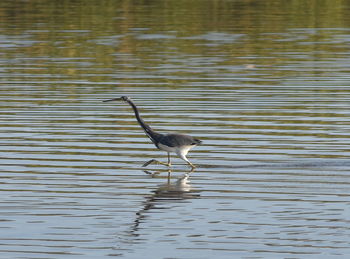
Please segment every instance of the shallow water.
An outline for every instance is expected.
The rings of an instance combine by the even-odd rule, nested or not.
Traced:
[[[349,5],[344,1],[323,1],[320,6],[301,9],[308,1],[271,1],[272,5],[245,1],[158,1],[136,3],[127,1],[41,1],[6,1],[0,4],[0,43],[2,50],[0,54],[0,193],[0,258],[97,258],[109,257],[142,258],[145,254],[157,258],[347,258],[350,254],[349,227],[350,156],[349,77]],[[201,139],[204,144],[193,149],[187,157],[198,167],[192,173],[181,159],[173,157],[171,173],[163,165],[152,165],[142,169],[143,162],[155,158],[166,162],[166,153],[156,150],[137,124],[130,107],[120,102],[102,103],[103,99],[129,95],[138,106],[145,121],[161,132],[177,132],[190,134]]]

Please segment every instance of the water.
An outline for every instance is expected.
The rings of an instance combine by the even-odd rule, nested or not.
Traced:
[[[350,255],[349,201],[350,179],[349,96],[349,4],[345,1],[323,1],[315,7],[308,1],[271,1],[267,3],[240,1],[163,1],[141,2],[119,1],[5,1],[0,3],[0,121],[0,192],[0,258],[102,258],[109,257],[142,258],[146,255],[156,258],[346,258]],[[151,165],[145,169],[142,164],[153,157],[166,162],[166,153],[156,150],[137,124],[130,107],[121,102],[101,103],[107,98],[129,95],[140,108],[144,119],[159,131],[187,133],[203,140],[203,144],[192,150],[187,157],[199,167],[192,173],[181,159],[174,157],[171,172],[161,165]]]

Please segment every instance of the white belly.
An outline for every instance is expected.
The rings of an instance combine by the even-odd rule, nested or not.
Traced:
[[[186,156],[190,149],[192,149],[194,146],[195,145],[181,146],[181,148],[177,147],[171,147],[164,145],[160,143],[158,145],[159,149],[168,152],[174,152],[181,156]]]
[[[167,152],[175,152],[178,150],[174,147],[171,147],[164,145],[160,143],[158,145],[159,149]]]

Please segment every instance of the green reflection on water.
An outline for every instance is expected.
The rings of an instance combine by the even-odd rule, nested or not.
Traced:
[[[350,39],[345,35],[349,24],[348,11],[350,2],[343,0],[311,1],[147,1],[1,1],[0,6],[1,34],[4,50],[3,56],[9,59],[19,59],[22,66],[7,64],[7,73],[15,74],[16,80],[22,79],[29,75],[43,75],[44,79],[39,77],[38,81],[47,79],[84,80],[92,82],[116,82],[120,84],[134,82],[140,77],[144,81],[176,86],[186,83],[186,79],[196,77],[212,79],[216,77],[223,78],[232,83],[232,78],[248,75],[251,79],[244,82],[264,85],[280,83],[278,78],[297,76],[309,69],[296,71],[288,66],[304,61],[313,62],[316,68],[309,72],[313,76],[325,75],[327,64],[318,63],[319,59],[325,61],[347,50],[346,42]]]

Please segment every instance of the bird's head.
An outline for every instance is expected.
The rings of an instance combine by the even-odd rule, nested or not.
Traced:
[[[121,100],[125,102],[127,102],[131,99],[127,96],[123,96],[119,98],[121,99]]]
[[[121,96],[121,97],[105,100],[103,102],[117,101],[117,100],[121,101],[119,100],[126,102],[130,101],[130,98],[127,96]]]

